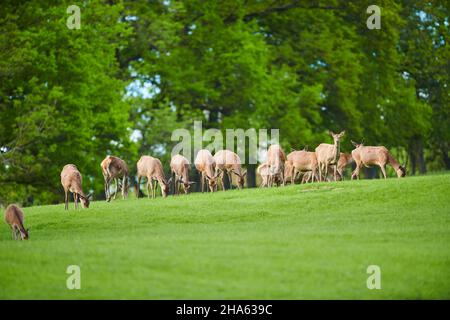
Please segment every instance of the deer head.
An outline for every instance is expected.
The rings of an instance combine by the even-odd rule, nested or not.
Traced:
[[[18,230],[20,231],[20,235],[22,240],[28,240],[29,238],[29,229],[26,229],[22,230]]]
[[[400,165],[398,169],[396,171],[397,175],[400,179],[400,177],[405,177],[406,175],[406,169],[404,165]]]
[[[206,175],[208,182],[209,187],[211,192],[213,192],[217,190],[217,178],[219,174],[218,173],[211,177],[207,175]]]
[[[94,194],[90,193],[86,196],[84,196],[80,194],[78,194],[81,202],[84,208],[89,208],[90,202],[92,199],[92,195]]]
[[[352,145],[356,148],[358,148],[362,146],[363,146],[363,142],[359,143],[355,142],[352,140],[351,141]]]
[[[177,180],[183,184],[185,194],[188,194],[191,186],[193,184],[195,184],[195,182],[187,181],[186,182],[181,179]]]
[[[334,144],[338,144],[340,140],[345,133],[345,130],[341,132],[338,134],[333,133],[335,132],[329,131],[329,133],[332,137],[334,142]]]
[[[232,171],[237,177],[237,183],[239,188],[242,189],[244,187],[245,183],[245,177],[247,173],[245,170],[244,172],[240,174],[234,171]]]
[[[172,178],[170,178],[167,182],[163,179],[161,182],[161,189],[162,195],[163,197],[167,197],[170,191],[170,183],[172,182]]]

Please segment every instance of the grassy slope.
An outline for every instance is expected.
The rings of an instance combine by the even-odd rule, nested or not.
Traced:
[[[8,226],[0,224],[0,298],[276,298],[354,298],[358,299],[427,298],[450,298],[450,211],[448,205],[450,174],[399,179],[345,182],[268,189],[236,190],[214,194],[195,194],[177,197],[93,203],[91,209],[75,211],[72,203],[70,212],[64,212],[63,205],[25,208],[26,224],[32,228],[29,242],[12,242]],[[372,264],[380,265],[382,274],[382,290],[368,290],[366,286],[366,267]],[[67,290],[65,269],[71,264],[81,265],[82,290]]]

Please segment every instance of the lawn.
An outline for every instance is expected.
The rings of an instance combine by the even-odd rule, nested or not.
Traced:
[[[25,225],[31,228],[29,241],[12,241],[8,225],[0,224],[0,299],[11,299],[265,299],[450,299],[450,175],[444,174],[399,179],[350,181],[290,186],[282,188],[242,190],[153,199],[133,199],[91,203],[91,208],[75,211],[72,203],[68,212],[60,205],[25,208]],[[81,290],[69,290],[66,286],[68,265],[79,265],[81,272]],[[366,285],[368,265],[378,265],[381,270],[381,290],[369,290]]]

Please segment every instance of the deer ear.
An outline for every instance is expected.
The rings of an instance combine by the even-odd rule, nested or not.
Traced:
[[[196,184],[196,182],[192,181],[188,182],[189,185]]]
[[[243,175],[242,173],[242,177],[245,177],[247,173],[247,171],[244,171]]]
[[[172,181],[172,176],[167,182],[167,184],[170,184]]]
[[[344,130],[338,135],[341,137],[344,135],[345,135],[345,130]]]
[[[92,200],[93,200],[93,192],[92,192],[88,194],[86,198]]]
[[[329,135],[333,136],[335,134],[330,130],[328,131]]]

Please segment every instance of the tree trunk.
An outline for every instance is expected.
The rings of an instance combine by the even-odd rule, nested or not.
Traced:
[[[447,148],[443,147],[442,146],[441,150],[443,158],[444,163],[446,170],[450,170],[450,157],[449,157]]]
[[[247,167],[247,186],[248,188],[252,188],[256,187],[256,165],[252,164],[249,164]]]

